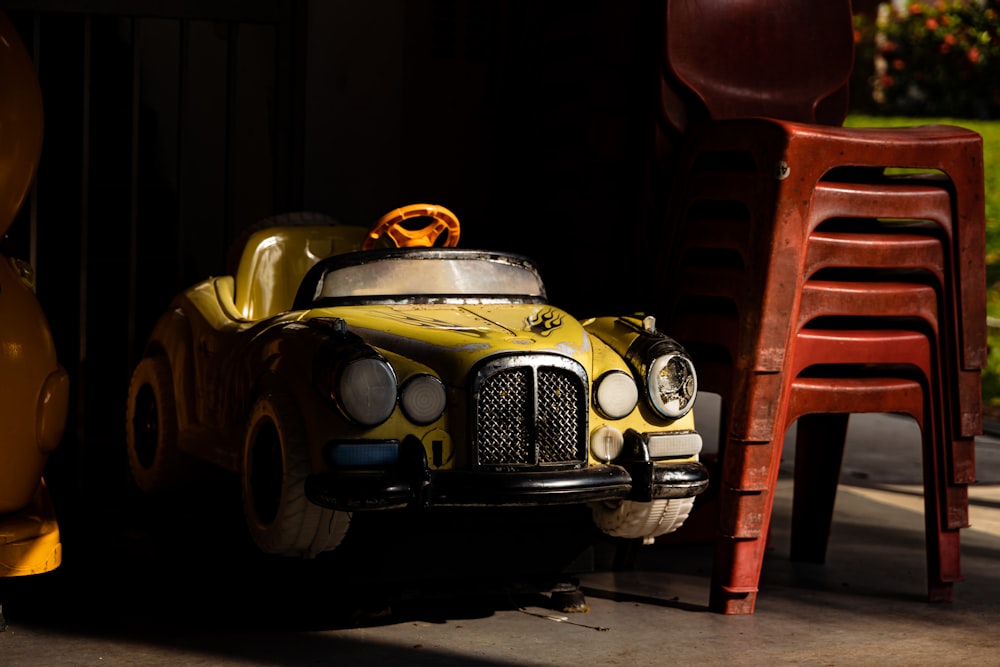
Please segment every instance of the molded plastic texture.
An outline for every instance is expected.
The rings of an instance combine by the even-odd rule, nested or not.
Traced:
[[[899,411],[916,419],[922,428],[929,600],[951,600],[953,582],[960,580],[958,530],[967,524],[967,484],[974,481],[973,439],[981,430],[980,372],[986,362],[983,149],[980,135],[954,126],[855,129],[842,127],[853,46],[849,2],[668,0],[660,132],[674,132],[676,142],[660,141],[659,165],[672,175],[661,228],[649,230],[663,254],[648,263],[659,267],[660,315],[695,360],[702,390],[720,394],[726,406],[719,481],[721,509],[711,597],[712,609],[727,613],[753,613],[785,429],[798,419],[793,557],[822,561],[849,413]]]

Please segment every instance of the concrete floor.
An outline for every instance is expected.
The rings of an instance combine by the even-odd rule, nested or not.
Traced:
[[[107,534],[106,541],[90,540],[87,553],[67,547],[63,567],[50,575],[0,581],[0,599],[8,627],[0,635],[0,665],[275,665],[652,665],[656,664],[799,665],[1000,665],[1000,440],[984,436],[977,445],[978,484],[972,489],[971,528],[962,531],[965,582],[957,585],[953,604],[924,603],[924,561],[918,433],[912,420],[885,415],[853,416],[826,565],[796,565],[787,560],[791,486],[787,473],[781,480],[756,613],[751,616],[723,616],[707,611],[711,547],[702,543],[645,546],[628,569],[612,569],[605,544],[598,547],[592,570],[579,575],[590,609],[582,614],[553,613],[545,590],[518,582],[482,582],[466,588],[427,582],[392,588],[366,598],[367,587],[359,586],[353,599],[343,594],[343,572],[290,569],[236,556],[206,532],[185,534],[170,520]],[[391,537],[385,542],[390,558],[407,559],[413,552],[394,549]],[[792,437],[786,446],[785,461],[791,460]]]

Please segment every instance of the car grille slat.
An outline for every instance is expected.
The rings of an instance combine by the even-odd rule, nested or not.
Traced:
[[[529,464],[533,458],[533,445],[525,407],[531,399],[532,374],[530,369],[516,368],[496,373],[490,377],[479,403],[479,443],[478,452],[480,465]]]
[[[540,463],[571,461],[576,458],[577,443],[566,435],[574,433],[577,423],[582,418],[578,411],[580,387],[567,372],[541,369],[538,375],[539,398],[538,403],[537,436]]]
[[[473,384],[475,388],[473,425],[474,429],[475,463],[479,468],[498,470],[521,469],[527,467],[577,465],[586,461],[585,437],[588,419],[586,374],[582,367],[571,359],[549,355],[520,355],[491,361],[480,369]]]

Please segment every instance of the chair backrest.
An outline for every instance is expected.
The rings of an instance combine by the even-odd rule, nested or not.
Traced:
[[[235,275],[235,307],[242,317],[248,320],[260,320],[291,309],[301,281],[310,268],[323,258],[360,249],[361,244],[367,233],[367,228],[345,225],[304,225],[300,226],[272,227],[255,232],[246,243]]]
[[[801,122],[841,125],[847,112],[848,85],[854,62],[853,16],[849,0],[666,0],[665,75],[672,80],[665,85],[679,84],[685,90],[673,92],[694,97],[703,109],[687,109],[689,117],[705,116],[714,119],[754,116],[763,116]]]

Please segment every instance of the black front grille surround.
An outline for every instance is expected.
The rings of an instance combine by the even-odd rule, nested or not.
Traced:
[[[518,354],[490,358],[473,371],[471,385],[473,468],[488,471],[509,471],[531,469],[574,468],[586,465],[589,412],[589,383],[584,367],[571,358],[548,354]]]

